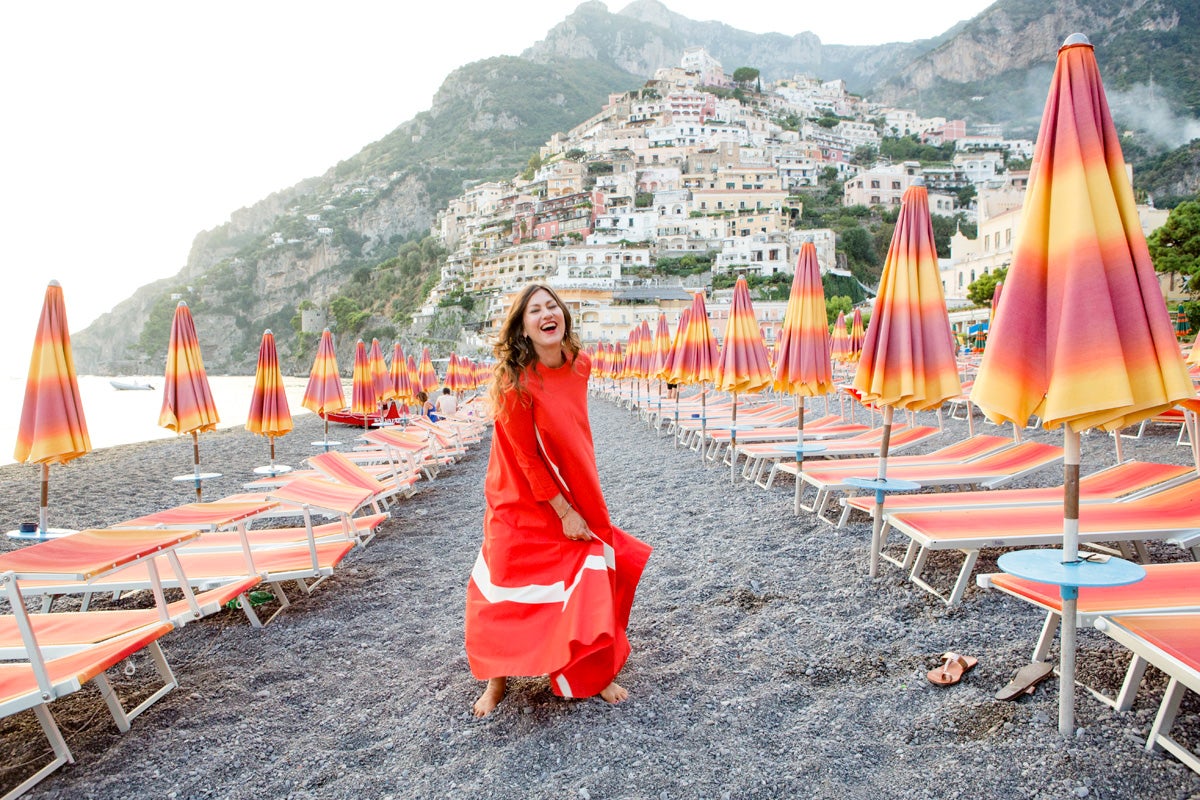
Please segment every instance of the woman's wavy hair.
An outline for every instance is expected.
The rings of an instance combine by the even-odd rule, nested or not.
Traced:
[[[581,344],[574,329],[570,310],[555,291],[547,285],[536,283],[525,287],[510,308],[493,347],[493,354],[496,360],[493,377],[488,396],[494,414],[502,410],[501,397],[514,388],[519,398],[526,396],[522,385],[522,377],[526,369],[538,358],[532,343],[524,333],[523,325],[525,313],[533,294],[540,290],[545,290],[562,310],[564,319],[564,331],[563,344],[573,361],[581,349]]]

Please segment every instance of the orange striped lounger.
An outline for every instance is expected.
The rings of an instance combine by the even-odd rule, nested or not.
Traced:
[[[911,539],[902,566],[912,563],[910,580],[954,606],[961,600],[980,552],[984,548],[1026,547],[1062,545],[1063,515],[1061,505],[1028,507],[898,512],[887,514],[891,529]],[[1151,539],[1163,539],[1200,530],[1200,478],[1147,496],[1120,502],[1080,504],[1079,544],[1107,542],[1136,543]],[[965,558],[950,595],[944,595],[921,577],[930,553],[939,550],[960,550]]]
[[[1145,748],[1149,753],[1159,746],[1168,751],[1195,772],[1200,773],[1200,759],[1188,747],[1172,738],[1170,732],[1187,689],[1200,694],[1200,613],[1175,615],[1152,615],[1102,616],[1094,623],[1097,628],[1133,652],[1134,658],[1129,669],[1130,674],[1144,672],[1145,665],[1153,665],[1168,675],[1170,680],[1147,738]]]

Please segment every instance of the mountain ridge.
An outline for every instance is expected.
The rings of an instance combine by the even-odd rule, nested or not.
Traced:
[[[1112,18],[1091,25],[1098,56],[1137,41],[1164,60],[1174,52],[1195,78],[1200,66],[1200,0],[1096,0],[1085,7],[1081,0],[999,0],[979,15],[927,40],[874,46],[826,45],[812,32],[752,34],[719,22],[697,22],[672,12],[656,0],[636,0],[614,15],[598,2],[584,2],[521,55],[482,59],[450,72],[428,108],[318,176],[302,180],[232,214],[229,222],[196,235],[185,266],[177,275],[148,284],[72,338],[78,364],[88,372],[145,371],[165,354],[170,310],[180,297],[191,301],[209,369],[222,372],[251,372],[262,327],[274,329],[283,363],[293,372],[307,368],[305,339],[292,328],[302,302],[328,306],[356,276],[388,263],[428,231],[438,210],[470,184],[515,175],[550,137],[594,115],[610,94],[638,87],[659,67],[677,63],[684,47],[704,46],[730,70],[742,65],[761,69],[764,79],[808,72],[879,92],[879,96],[927,110],[932,105],[979,119],[1020,109],[1026,123],[1039,117],[1055,53],[1065,35],[1087,20],[1088,9],[1109,10]],[[1148,107],[1137,79],[1148,75],[1164,87],[1159,118],[1181,122],[1184,137],[1200,109],[1200,92],[1165,75],[1137,51],[1102,60],[1106,83],[1129,95],[1129,116],[1144,115]],[[412,295],[436,276],[427,262],[407,262],[403,285],[408,289],[381,308],[363,309],[379,328],[396,324],[423,299]],[[1172,192],[1194,184],[1194,159],[1180,158],[1163,170]],[[992,75],[986,80],[951,81],[957,63],[967,76]],[[987,37],[1002,37],[999,44],[986,45]],[[343,356],[354,342],[342,341]]]

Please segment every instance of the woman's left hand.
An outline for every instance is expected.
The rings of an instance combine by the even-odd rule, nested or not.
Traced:
[[[571,508],[566,513],[561,520],[563,527],[563,533],[569,539],[576,541],[586,541],[593,537],[591,533],[588,529],[586,521],[578,512]]]

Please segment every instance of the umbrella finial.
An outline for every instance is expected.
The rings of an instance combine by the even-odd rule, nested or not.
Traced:
[[[180,300],[177,304],[177,308],[187,308],[188,306],[186,301]]]
[[[1067,37],[1062,46],[1065,47],[1076,45],[1083,45],[1092,46],[1086,35],[1082,33],[1073,33]]]
[[[271,329],[265,329],[264,331],[264,335],[273,335]]]
[[[61,284],[55,279],[51,279],[48,284],[48,286],[57,287],[61,287]]]
[[[926,182],[923,176],[917,175],[919,176],[914,176],[909,186],[925,186]]]

